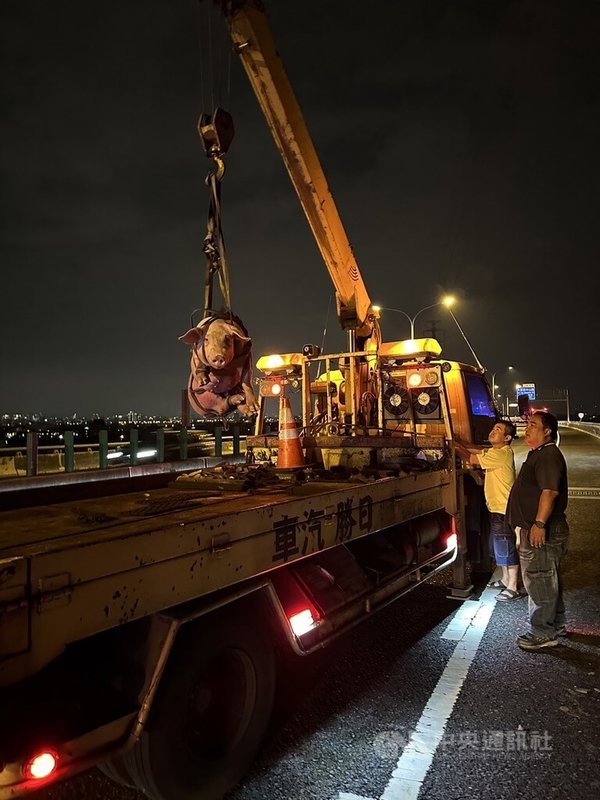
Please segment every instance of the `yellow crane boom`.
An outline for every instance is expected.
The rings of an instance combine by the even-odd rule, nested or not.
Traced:
[[[217,0],[225,16],[232,40],[260,105],[298,196],[335,288],[338,315],[342,328],[364,339],[370,335],[378,315],[374,310],[335,203],[303,117],[299,104],[281,62],[262,4],[257,0]]]

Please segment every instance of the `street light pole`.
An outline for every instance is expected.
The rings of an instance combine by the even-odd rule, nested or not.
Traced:
[[[444,301],[438,302],[427,306],[419,310],[411,320],[411,339],[415,340],[415,322],[418,316],[425,311],[432,308],[436,307],[440,305],[444,305]]]
[[[475,360],[477,367],[484,373],[485,369],[479,360],[471,344],[455,316],[450,307],[450,303],[443,303],[446,305],[447,309],[454,321],[458,329],[472,354]]]
[[[386,311],[390,311],[404,315],[410,323],[410,336],[411,340],[415,341],[415,324],[416,320],[420,314],[429,309],[442,305],[446,305],[446,302],[442,301],[421,308],[412,318],[404,311],[399,309],[375,305],[373,306],[373,310],[377,312],[382,310]]]
[[[518,391],[521,387],[521,384],[517,383],[516,385],[515,383],[515,397],[517,409],[517,413],[516,416],[520,416],[519,411],[520,411],[519,406],[519,396]],[[510,413],[509,416],[510,418]]]
[[[492,374],[492,396],[496,397],[495,396],[496,385],[495,380],[496,375],[500,373],[496,372]],[[514,370],[514,366],[509,366],[505,369],[508,371]]]
[[[399,313],[406,317],[411,327],[411,339],[414,339],[414,325],[413,320],[405,311],[398,309],[388,307],[374,306],[372,307],[376,312],[382,310],[393,311],[391,312]]]
[[[386,310],[403,314],[410,322],[411,340],[415,340],[415,322],[420,314],[429,309],[442,305],[446,307],[473,356],[476,364],[478,368],[481,372],[485,372],[485,369],[479,360],[471,344],[459,323],[451,308],[455,301],[454,297],[450,296],[446,296],[441,301],[428,305],[421,309],[411,318],[405,311],[394,308],[374,305],[372,309],[376,312]]]

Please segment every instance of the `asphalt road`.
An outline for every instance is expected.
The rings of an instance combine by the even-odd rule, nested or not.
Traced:
[[[600,796],[600,614],[600,560],[597,549],[600,514],[600,440],[581,432],[562,429],[562,448],[568,461],[570,488],[599,488],[597,496],[583,496],[575,491],[567,509],[573,537],[565,564],[565,597],[569,618],[569,637],[553,650],[525,654],[515,646],[515,636],[526,630],[526,599],[504,604],[490,603],[490,590],[460,606],[446,597],[443,574],[382,612],[316,658],[296,664],[279,692],[279,700],[271,729],[253,769],[226,800],[356,800],[364,798],[392,800],[444,800],[504,798],[595,798]],[[394,770],[401,772],[432,695],[458,644],[442,636],[454,615],[482,610],[486,600],[492,613],[453,708],[421,786],[405,784],[400,794],[389,788]],[[36,794],[34,800],[141,800],[142,794],[115,785],[94,769],[86,774]],[[522,440],[514,446],[520,459],[526,452]]]

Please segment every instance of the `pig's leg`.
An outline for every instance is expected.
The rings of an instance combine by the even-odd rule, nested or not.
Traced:
[[[258,413],[258,407],[255,395],[250,385],[246,383],[243,383],[242,386],[244,393],[244,401],[245,409],[244,414],[250,415]]]

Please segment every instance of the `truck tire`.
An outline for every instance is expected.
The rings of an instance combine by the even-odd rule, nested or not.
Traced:
[[[255,756],[267,727],[273,706],[275,675],[273,651],[266,636],[260,637],[260,627],[234,607],[186,625],[179,635],[160,685],[147,727],[138,745],[123,757],[128,774],[139,789],[155,800],[218,800],[239,781]]]

